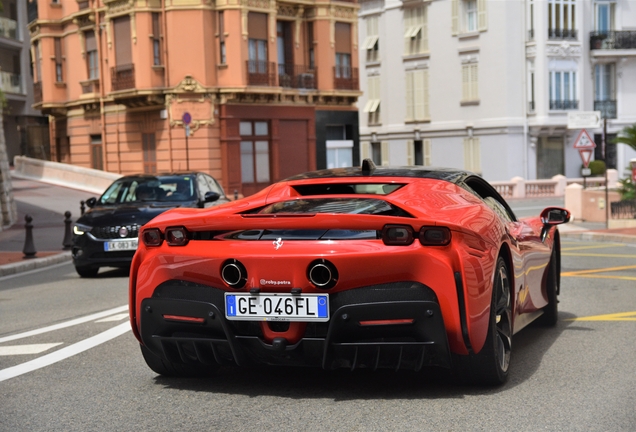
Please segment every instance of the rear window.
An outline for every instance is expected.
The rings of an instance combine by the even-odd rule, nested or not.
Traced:
[[[335,184],[324,184],[302,185],[293,186],[294,189],[300,194],[304,196],[317,195],[332,195],[355,194],[387,195],[404,186],[403,184],[383,183],[339,183]]]
[[[259,214],[263,215],[276,214],[311,214],[324,213],[347,214],[356,214],[379,215],[403,217],[413,217],[403,210],[381,199],[365,198],[316,198],[314,199],[299,199],[275,203],[249,212],[247,214]]]

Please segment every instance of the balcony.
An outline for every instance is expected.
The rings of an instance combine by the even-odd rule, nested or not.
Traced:
[[[42,103],[43,99],[42,83],[40,82],[34,82],[33,85],[33,90],[34,104],[38,104]]]
[[[276,63],[271,62],[251,60],[247,60],[247,77],[248,85],[263,86],[276,86]]]
[[[617,119],[617,104],[616,100],[603,100],[601,101],[594,101],[594,111],[600,111],[603,118],[610,119]]]
[[[579,101],[577,100],[550,100],[550,110],[577,110],[579,106]]]
[[[100,89],[100,83],[99,79],[93,79],[85,81],[80,81],[80,83],[82,91],[82,95],[99,93]]]
[[[576,29],[548,29],[548,36],[549,40],[577,40],[577,33],[578,33]]]
[[[19,36],[17,30],[17,22],[8,18],[4,17],[0,17],[0,37],[3,37],[9,39],[19,40]]]
[[[112,90],[115,91],[131,89],[135,89],[135,72],[133,63],[128,65],[120,65],[111,67],[111,76]]]
[[[345,66],[334,66],[334,88],[340,90],[359,90],[358,75],[358,69]]]
[[[0,71],[0,88],[6,93],[20,94],[24,94],[21,84],[21,76],[18,74],[9,73],[9,72]]]
[[[278,64],[278,80],[279,86],[286,88],[307,89],[316,89],[316,70],[303,65],[285,64]]]
[[[604,32],[590,32],[590,50],[596,50],[600,49],[605,50],[613,50],[636,49],[636,31],[608,31]]]

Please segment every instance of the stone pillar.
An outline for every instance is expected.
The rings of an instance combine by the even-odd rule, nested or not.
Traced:
[[[17,206],[13,198],[12,187],[9,164],[8,155],[6,148],[5,138],[2,119],[2,107],[0,104],[0,231],[5,228],[7,228],[17,221]]]

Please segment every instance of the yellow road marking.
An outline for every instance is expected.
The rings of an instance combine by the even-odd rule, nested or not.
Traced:
[[[562,253],[562,256],[568,256],[589,257],[601,257],[622,258],[636,258],[636,255],[632,255],[612,254],[605,254],[583,253]]]
[[[565,251],[579,250],[586,249],[606,248],[611,247],[624,246],[624,244],[615,244],[610,243],[606,244],[600,245],[585,246],[573,247],[563,248],[560,250]]]
[[[625,280],[636,281],[636,277],[621,276],[599,275],[563,275],[561,276],[568,277],[572,277],[591,278],[608,279]]]
[[[605,268],[598,269],[584,270],[573,271],[569,272],[561,273],[562,276],[579,276],[589,274],[606,272],[617,271],[632,269],[636,269],[636,265],[629,266],[625,266]]]
[[[620,313],[608,314],[592,316],[585,317],[581,317],[569,319],[566,321],[636,321],[636,312],[624,312]]]

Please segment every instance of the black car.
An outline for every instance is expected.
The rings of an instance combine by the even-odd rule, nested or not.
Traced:
[[[129,267],[133,256],[137,248],[139,228],[156,216],[174,207],[209,207],[229,201],[222,188],[216,180],[208,174],[196,173],[187,173],[156,175],[145,174],[124,176],[115,181],[99,198],[91,198],[86,201],[89,210],[76,221],[73,228],[73,243],[72,256],[77,273],[82,277],[95,277],[100,267]]]

